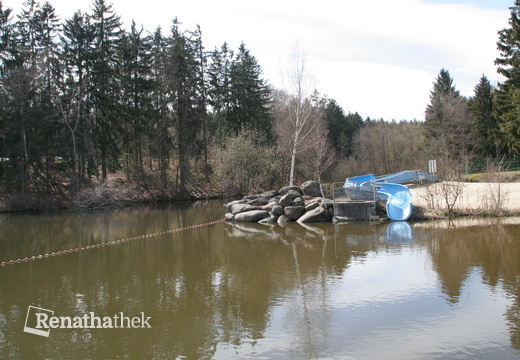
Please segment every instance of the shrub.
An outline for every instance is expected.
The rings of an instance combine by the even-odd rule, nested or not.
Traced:
[[[222,192],[227,195],[243,195],[257,188],[265,188],[279,185],[280,175],[280,158],[277,153],[276,148],[264,144],[264,139],[256,130],[243,130],[235,137],[228,138],[222,149],[218,150],[215,159],[215,170],[213,178]]]

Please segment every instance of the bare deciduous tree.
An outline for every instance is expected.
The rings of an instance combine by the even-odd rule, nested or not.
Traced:
[[[353,154],[356,160],[353,166],[351,176],[365,173],[384,174],[405,170],[414,169],[419,169],[426,164],[429,156],[426,151],[426,145],[427,141],[421,123],[415,122],[395,122],[377,121],[375,122],[367,122],[356,135],[353,140]]]
[[[296,161],[297,156],[302,150],[302,145],[313,131],[321,119],[316,111],[316,92],[313,93],[313,80],[306,67],[306,55],[305,51],[300,49],[298,43],[295,43],[290,57],[289,68],[284,79],[284,86],[289,97],[285,99],[286,109],[282,118],[277,119],[282,123],[276,127],[280,130],[279,135],[290,147],[290,165],[289,186],[294,184]]]
[[[489,194],[490,206],[490,210],[497,215],[503,215],[505,211],[505,204],[509,196],[509,191],[503,185],[504,180],[504,176],[503,172],[506,171],[505,166],[505,158],[501,158],[498,162],[489,162],[486,172],[485,181],[488,182]]]
[[[321,182],[321,175],[335,163],[335,151],[330,142],[327,135],[327,130],[322,120],[316,126],[312,138],[312,143],[302,155],[305,166],[311,174],[312,179],[316,175],[318,182]]]

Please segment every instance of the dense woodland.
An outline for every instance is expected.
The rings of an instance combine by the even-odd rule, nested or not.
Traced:
[[[126,28],[112,5],[103,0],[94,0],[90,13],[77,12],[69,19],[61,19],[51,4],[27,0],[20,15],[0,6],[0,192],[26,197],[57,192],[70,199],[85,189],[94,187],[117,175],[124,183],[157,190],[167,198],[184,198],[194,194],[236,194],[312,179],[338,182],[346,177],[370,172],[377,174],[425,167],[428,159],[438,159],[438,166],[455,176],[478,159],[515,158],[520,151],[520,0],[511,9],[510,27],[499,32],[497,44],[502,56],[496,60],[497,70],[507,79],[495,88],[483,75],[471,98],[459,94],[447,69],[441,69],[433,84],[424,122],[364,118],[356,112],[345,112],[337,102],[305,86],[305,58],[297,53],[292,56],[287,74],[292,86],[282,90],[270,86],[251,50],[244,43],[232,50],[224,39],[221,48],[204,49],[202,29],[183,29],[181,22],[173,18],[170,30],[158,28],[150,33],[133,23]]]

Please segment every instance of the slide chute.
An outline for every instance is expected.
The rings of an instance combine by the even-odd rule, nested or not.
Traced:
[[[418,170],[411,170],[383,176],[381,177],[376,177],[372,174],[358,176],[346,179],[344,186],[345,188],[352,187],[375,187],[377,190],[378,199],[386,202],[386,208],[388,216],[391,220],[397,220],[399,221],[408,220],[412,212],[412,199],[411,194],[408,188],[400,184],[415,181],[435,181],[437,176],[419,172]]]

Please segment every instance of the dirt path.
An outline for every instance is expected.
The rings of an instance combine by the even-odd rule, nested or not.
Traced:
[[[449,203],[454,203],[454,210],[464,212],[491,213],[497,213],[501,210],[506,212],[515,213],[520,213],[520,183],[471,183],[449,182],[436,183],[410,186],[413,204],[423,207],[446,210],[447,206],[446,197]]]

